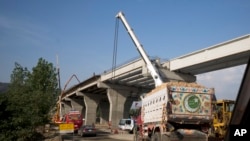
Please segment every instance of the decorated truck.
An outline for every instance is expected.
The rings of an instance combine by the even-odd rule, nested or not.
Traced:
[[[153,90],[144,96],[142,103],[141,112],[136,121],[137,128],[135,130],[135,140],[150,139],[156,141],[188,141],[192,140],[197,141],[205,141],[209,138],[213,120],[212,101],[214,97],[214,89],[205,87],[195,83],[175,82],[167,82],[169,83],[164,83]]]

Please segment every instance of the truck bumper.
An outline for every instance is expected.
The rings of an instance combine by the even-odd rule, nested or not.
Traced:
[[[208,141],[208,135],[200,131],[196,130],[191,130],[179,129],[179,130],[171,132],[167,132],[161,135],[161,140],[163,141],[167,140],[168,141]]]

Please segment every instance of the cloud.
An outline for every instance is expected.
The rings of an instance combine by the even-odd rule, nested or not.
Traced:
[[[197,82],[208,87],[210,87],[215,88],[215,92],[217,99],[230,99],[235,100],[237,96],[242,79],[243,75],[245,71],[246,65],[241,65],[239,66],[238,66],[226,69],[216,71],[203,74],[197,75]]]

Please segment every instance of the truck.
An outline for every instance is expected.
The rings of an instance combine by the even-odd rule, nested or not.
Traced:
[[[141,96],[142,106],[141,104],[140,113],[136,120],[135,136],[135,140],[167,141],[207,141],[210,136],[210,132],[212,127],[213,119],[213,111],[212,102],[214,98],[214,88],[208,88],[204,86],[200,85],[195,82],[185,82],[171,81],[171,80],[164,82],[162,77],[156,65],[152,63],[147,54],[134,33],[134,32],[128,23],[122,11],[116,15],[116,18],[120,19],[127,30],[139,53],[146,64],[147,68],[151,75],[155,83],[155,88],[143,96]]]
[[[74,133],[77,133],[80,128],[83,124],[84,121],[83,120],[82,113],[81,115],[80,111],[74,110],[69,111],[67,114],[66,114],[63,116],[61,124],[62,123],[73,123],[74,125]]]

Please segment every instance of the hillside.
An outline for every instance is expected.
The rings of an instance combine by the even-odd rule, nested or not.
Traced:
[[[0,82],[0,93],[6,92],[8,89],[9,83]]]

